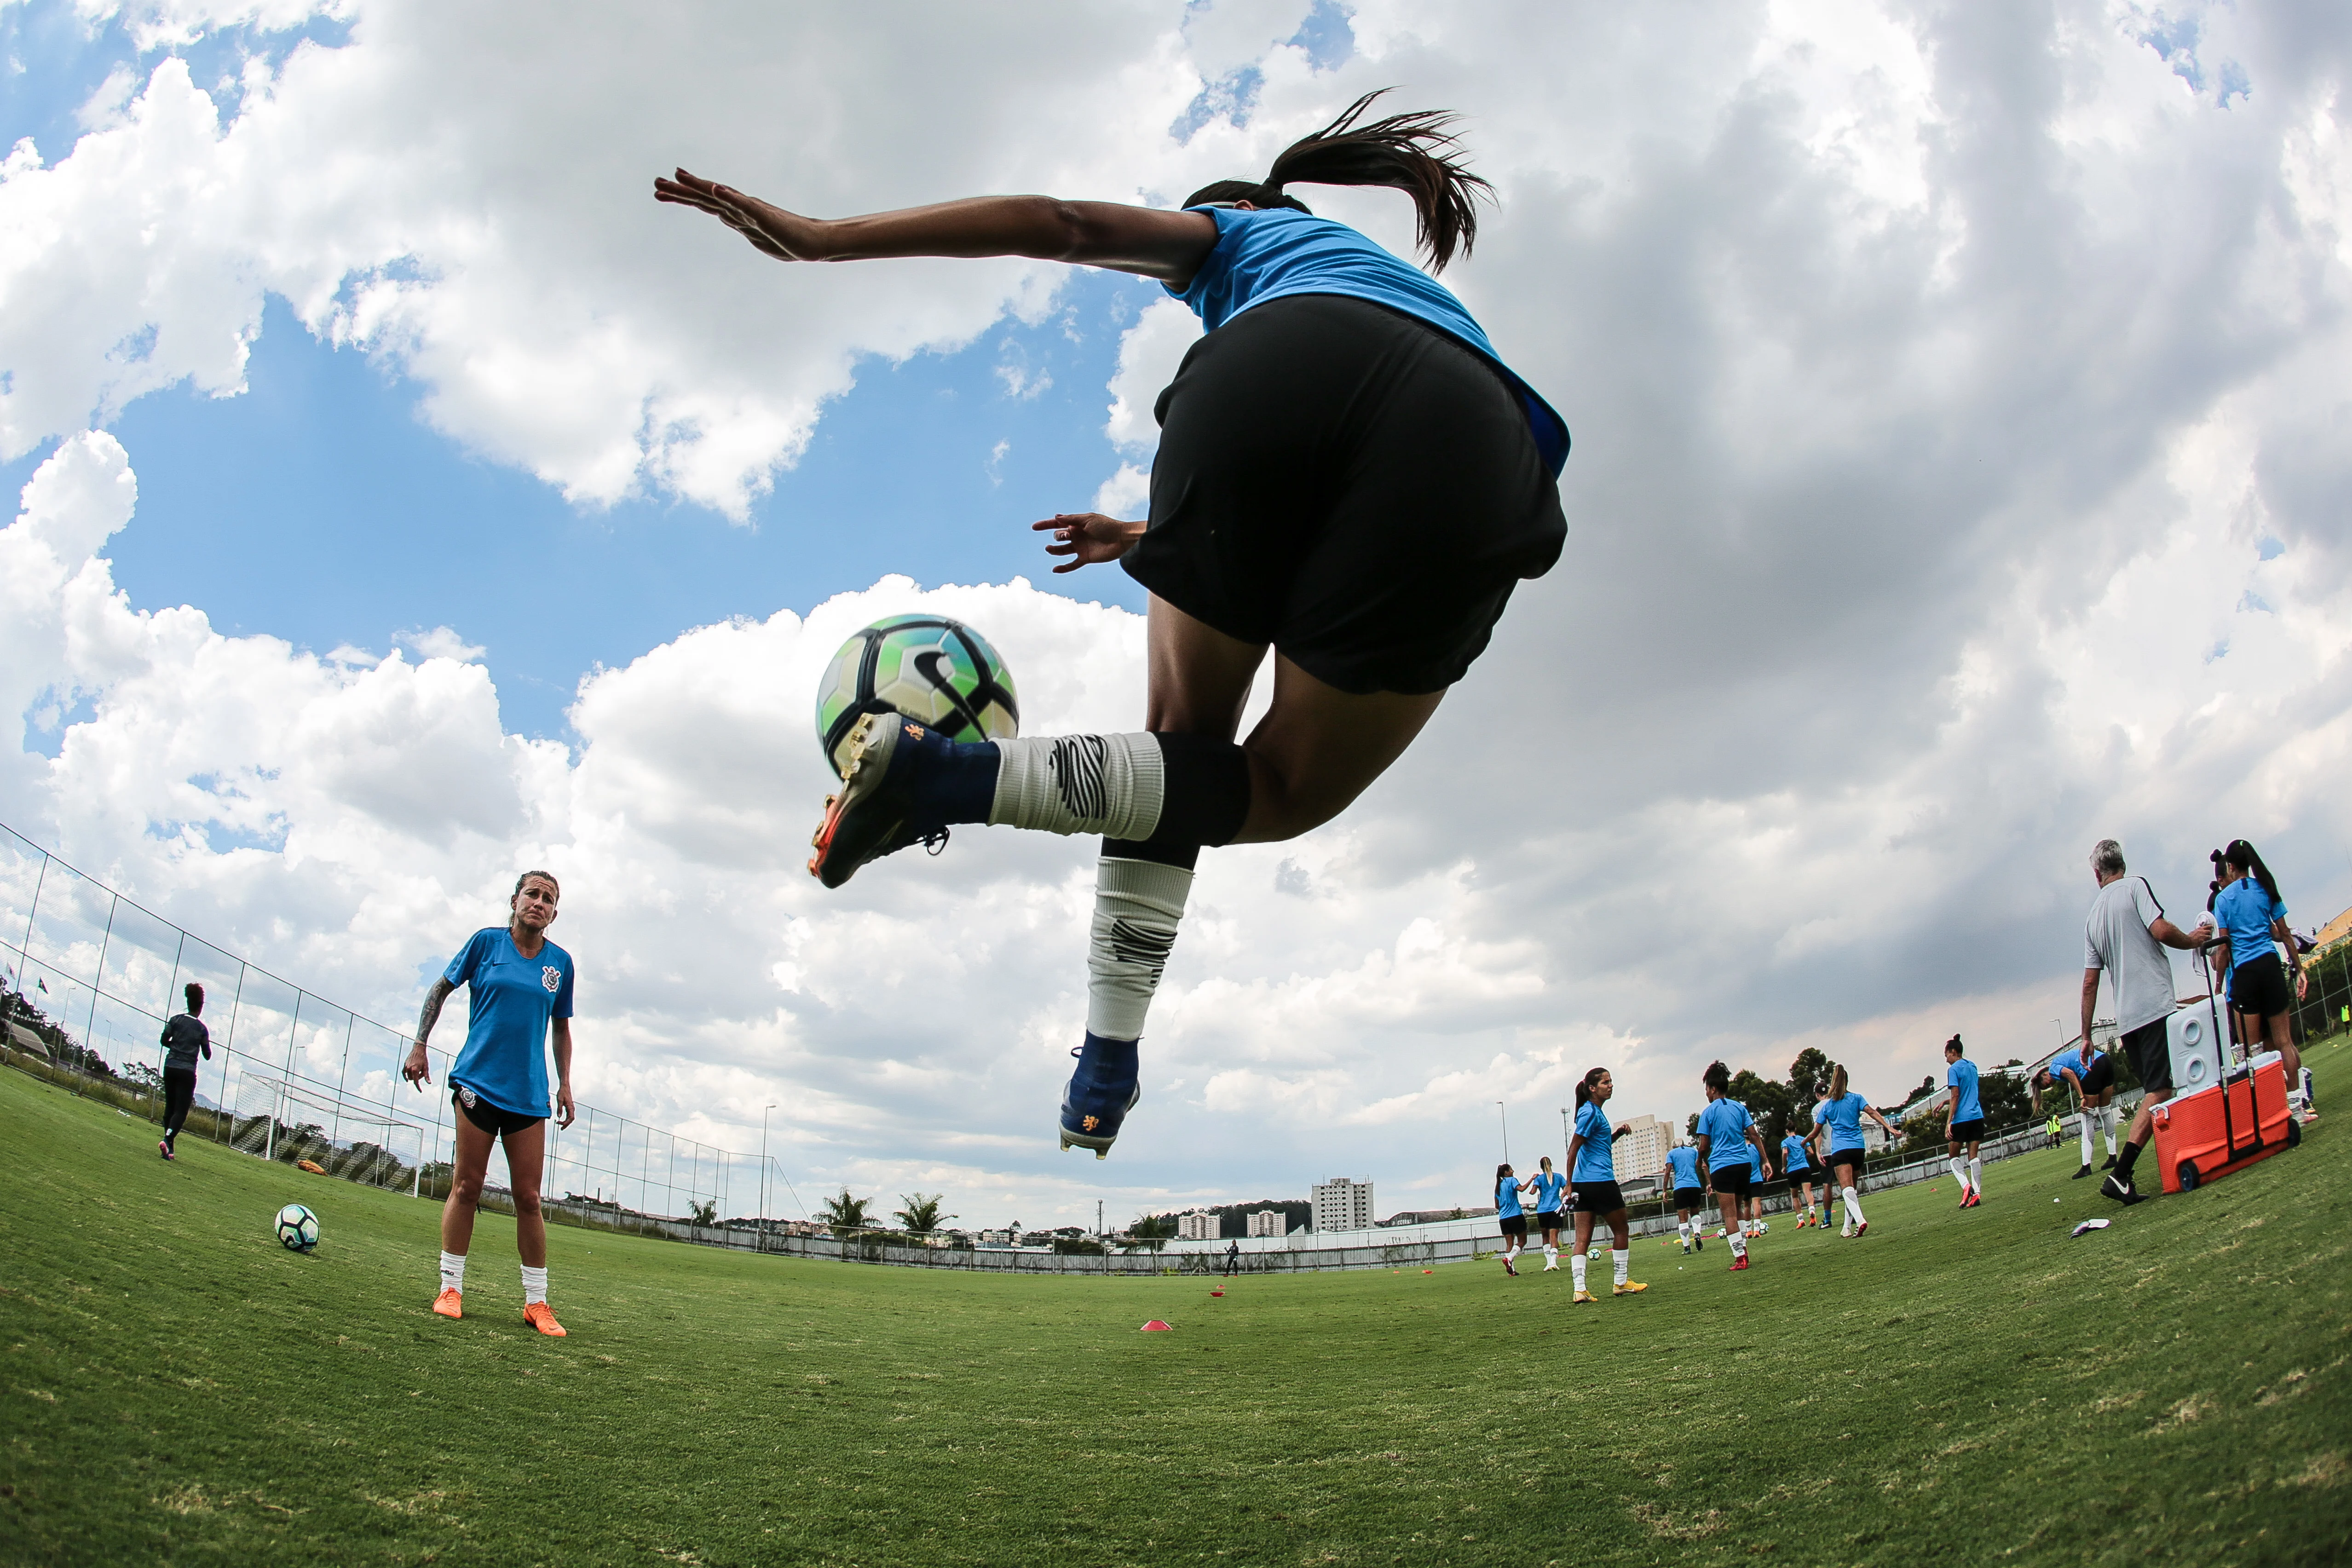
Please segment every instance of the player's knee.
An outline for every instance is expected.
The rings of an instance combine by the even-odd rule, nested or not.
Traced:
[[[478,1205],[484,1184],[483,1173],[461,1174],[453,1179],[452,1198],[464,1206],[471,1207]]]
[[[539,1218],[541,1214],[541,1202],[540,1194],[535,1191],[526,1191],[519,1189],[513,1194],[513,1203],[518,1218]]]

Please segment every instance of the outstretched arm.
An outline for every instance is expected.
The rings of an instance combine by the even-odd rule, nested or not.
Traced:
[[[782,260],[827,261],[918,257],[959,258],[1019,257],[1118,269],[1181,286],[1189,282],[1217,241],[1217,224],[1207,214],[1031,195],[982,196],[840,219],[816,219],[792,212],[678,168],[674,178],[655,180],[656,201],[691,206],[717,217],[764,253]]]

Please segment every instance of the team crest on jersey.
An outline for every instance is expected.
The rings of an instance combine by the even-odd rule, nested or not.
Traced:
[[[562,974],[560,968],[551,965],[542,966],[542,984],[546,991],[551,994],[557,993],[560,988]]]

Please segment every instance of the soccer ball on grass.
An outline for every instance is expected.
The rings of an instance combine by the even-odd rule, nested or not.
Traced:
[[[277,1213],[274,1230],[281,1244],[289,1250],[307,1253],[317,1247],[320,1237],[320,1223],[311,1210],[301,1204],[287,1204]]]
[[[860,715],[892,710],[935,729],[952,742],[1006,740],[1018,734],[1019,712],[1013,678],[992,646],[971,626],[941,616],[904,615],[884,618],[860,630],[843,645],[827,668],[818,688],[815,719],[819,743],[837,777],[842,773],[842,749]]]

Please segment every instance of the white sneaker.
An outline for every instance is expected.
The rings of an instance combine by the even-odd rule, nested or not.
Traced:
[[[1559,1271],[1559,1265],[1556,1260],[1547,1262],[1541,1271],[1546,1272]]]
[[[1853,1234],[1853,1225],[1849,1222],[1841,1228],[1841,1238],[1851,1238]]]

